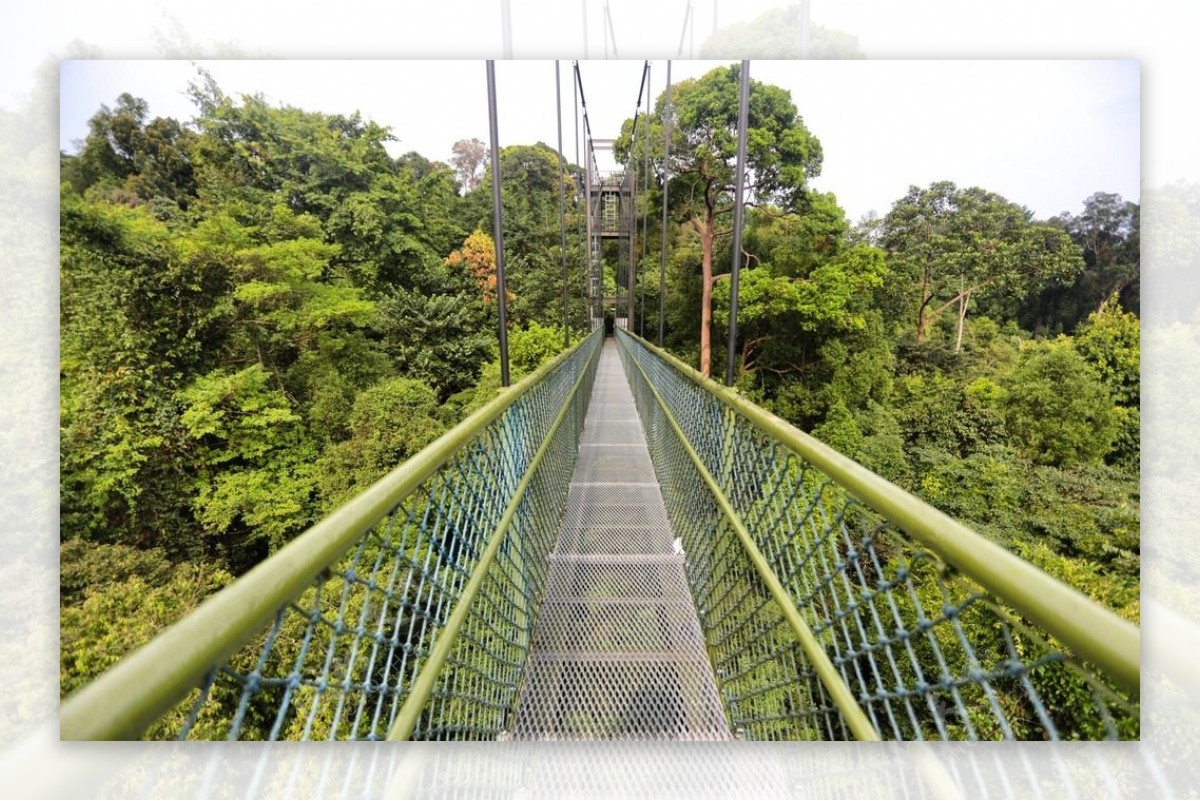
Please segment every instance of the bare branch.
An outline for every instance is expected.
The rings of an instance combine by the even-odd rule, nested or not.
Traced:
[[[996,278],[990,278],[979,283],[964,289],[947,301],[929,312],[930,316],[935,318],[939,316],[948,309],[956,304],[964,297],[972,294],[979,289],[995,282]]]

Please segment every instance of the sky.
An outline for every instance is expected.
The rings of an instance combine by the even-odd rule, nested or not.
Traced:
[[[1043,219],[1064,211],[1078,213],[1093,192],[1112,192],[1137,202],[1140,196],[1140,71],[1137,61],[867,61],[752,61],[751,78],[788,89],[806,125],[822,143],[825,164],[813,187],[835,194],[852,222],[871,212],[882,215],[912,186],[948,179],[962,186],[978,185],[1025,206]],[[263,94],[270,103],[330,113],[359,113],[391,129],[398,141],[388,144],[393,155],[414,150],[434,160],[448,160],[455,140],[475,137],[488,141],[485,61],[479,60],[303,61],[287,60],[163,61],[87,61],[63,61],[60,76],[60,147],[72,153],[87,133],[87,120],[104,104],[112,106],[122,91],[148,100],[151,115],[190,120],[196,111],[184,93],[202,65],[228,95]],[[499,144],[557,144],[555,65],[553,60],[517,60],[496,64]],[[643,65],[641,60],[581,60],[580,70],[593,136],[612,139],[636,109]],[[563,145],[566,158],[574,162],[577,149],[572,61],[560,61]],[[672,60],[672,82],[698,76],[725,62]],[[651,61],[650,90],[656,98],[665,88],[666,60]]]

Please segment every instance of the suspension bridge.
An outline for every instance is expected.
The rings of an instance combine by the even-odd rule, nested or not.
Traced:
[[[1076,739],[1094,731],[1109,739],[1138,737],[1140,630],[1109,610],[676,359],[637,333],[637,259],[636,169],[603,176],[595,166],[593,141],[577,64],[574,86],[585,110],[588,332],[529,375],[63,703],[60,721],[62,739],[647,740],[925,740]],[[617,298],[602,297],[600,241],[607,236],[621,240]],[[507,386],[499,175],[494,175],[503,376]],[[494,170],[498,168],[493,76],[489,65]],[[650,96],[647,63],[638,102]]]

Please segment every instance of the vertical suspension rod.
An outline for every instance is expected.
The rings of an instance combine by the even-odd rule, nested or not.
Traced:
[[[592,211],[593,169],[595,162],[593,143],[579,63],[575,60],[574,67],[575,82],[581,106],[584,126],[585,164],[585,179],[586,255],[585,280],[588,298],[589,329],[595,327],[600,300],[596,297],[593,251],[594,223]]]
[[[731,276],[730,293],[730,317],[727,352],[726,386],[733,386],[737,333],[737,320],[739,285],[739,271],[741,259],[742,231],[744,216],[744,192],[747,130],[748,122],[749,60],[741,60],[737,158],[734,213]]]
[[[493,220],[497,278],[497,297],[499,317],[499,344],[501,364],[501,386],[506,387],[510,385],[507,334],[506,283],[505,285],[501,193],[501,178],[499,152],[494,60],[486,61],[488,95],[490,144],[492,179]]]
[[[638,270],[640,293],[639,335],[645,338],[645,265],[647,254],[649,198],[648,186],[649,174],[649,160],[650,108],[652,92],[650,86],[650,65],[647,61],[646,68],[646,101],[645,112],[647,129],[643,137],[643,194],[644,198],[642,226],[642,252]]]
[[[626,330],[633,332],[636,327],[636,215],[634,210],[637,192],[635,143],[638,141],[637,137],[643,96],[647,94],[649,75],[649,60],[644,61],[630,139],[630,151],[625,166],[626,176],[622,184],[629,189],[629,208],[622,211],[622,226],[627,234],[622,238],[626,240],[625,250],[628,263],[626,274]],[[648,125],[648,115],[646,121]]]
[[[659,316],[658,347],[663,348],[664,333],[665,281],[668,224],[668,200],[670,173],[670,131],[672,115],[671,104],[671,61],[668,59],[663,120],[664,124],[664,159],[661,249],[659,295]]]
[[[560,245],[562,272],[562,293],[564,350],[568,347],[570,341],[568,303],[567,242],[565,215],[566,208],[565,201],[565,189],[566,175],[565,160],[563,153],[562,111],[561,92],[560,65],[558,60],[555,60],[557,134],[558,138],[559,175],[560,191],[559,196],[560,204],[560,230],[561,238]]]
[[[596,295],[593,252],[594,223],[592,209],[593,170],[595,159],[593,142],[579,62],[575,60],[574,65],[575,84],[582,113],[584,128],[585,183],[586,251],[585,283],[587,290],[588,301],[589,329],[595,326],[599,301]]]
[[[577,83],[572,80],[573,98],[573,111],[575,131],[575,156],[574,163],[577,168],[581,166],[580,153],[579,108],[579,92]],[[591,330],[591,315],[589,305],[589,272],[587,268],[580,270],[583,277],[583,284],[581,297],[585,317],[583,329],[586,332]],[[583,218],[577,216],[577,235],[582,240],[584,235]],[[583,252],[586,259],[590,254],[590,245],[585,240]],[[577,59],[573,64],[573,68],[576,72],[578,68]],[[576,197],[576,207],[578,204],[578,197]]]

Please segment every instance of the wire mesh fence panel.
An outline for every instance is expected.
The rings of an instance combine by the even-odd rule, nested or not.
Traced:
[[[413,736],[434,739],[493,738],[508,725],[529,648],[533,615],[544,586],[548,552],[557,531],[595,370],[601,332],[594,332],[583,344],[538,373],[494,403],[499,410],[473,429],[466,423],[435,445],[446,452],[427,456],[434,468],[395,489],[384,487],[394,498],[363,524],[366,532],[274,613],[261,633],[241,633],[242,646],[221,662],[208,666],[201,685],[167,709],[142,734],[148,738],[237,739],[384,739],[488,548],[497,548],[449,657],[437,670],[437,679]],[[277,582],[296,581],[296,559],[281,551],[239,582],[256,584],[237,588],[244,598],[271,591]],[[202,638],[212,626],[185,619],[166,633],[181,642]],[[86,706],[130,704],[128,697],[106,697],[102,675]],[[155,666],[123,666],[125,686],[137,687],[138,669],[149,678]],[[68,698],[63,720],[82,718],[80,703]],[[350,503],[377,504],[367,497],[389,481],[391,475]],[[238,632],[219,631],[221,637],[237,638]]]
[[[830,698],[830,684],[842,683],[877,733],[885,739],[1137,739],[1139,731],[1138,693],[1079,657],[1055,637],[1013,610],[1007,600],[972,580],[802,456],[774,432],[635,337],[621,332],[618,337],[673,527],[688,554],[687,572],[730,723],[752,739],[848,739],[845,711]],[[823,681],[768,585],[776,580],[837,672],[835,681]],[[736,519],[766,564],[759,570],[733,526]]]

